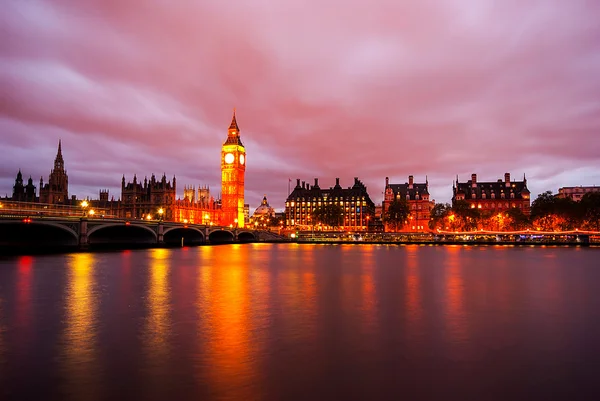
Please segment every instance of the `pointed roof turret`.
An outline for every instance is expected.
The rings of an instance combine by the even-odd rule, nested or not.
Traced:
[[[59,171],[64,170],[64,162],[62,154],[61,144],[61,140],[59,139],[58,149],[54,164],[54,166],[55,170]]]
[[[224,144],[233,144],[243,146],[243,144],[240,137],[240,131],[237,123],[236,116],[235,108],[234,107],[232,120],[230,126],[228,130],[228,135],[227,139]]]
[[[233,115],[232,120],[230,125],[229,130],[234,130],[239,131],[239,128],[237,124],[236,117],[236,111],[234,107],[233,111]]]

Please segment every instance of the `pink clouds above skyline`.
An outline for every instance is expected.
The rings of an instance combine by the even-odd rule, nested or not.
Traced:
[[[458,175],[464,181],[476,172],[480,181],[495,181],[509,171],[514,179],[526,174],[532,195],[564,186],[600,184],[600,23],[600,1],[500,1],[472,0],[436,1],[231,1],[6,1],[0,14],[0,84],[2,89],[0,99],[0,195],[10,194],[18,168],[38,185],[40,175],[47,181],[60,137],[72,195],[96,197],[99,188],[107,188],[118,198],[121,176],[177,175],[179,197],[185,185],[209,185],[216,196],[220,188],[219,156],[234,106],[247,150],[246,197],[253,210],[266,192],[273,207],[283,208],[289,178],[309,181],[318,176],[321,186],[332,186],[337,176],[348,187],[356,175],[366,184],[373,200],[380,203],[386,175],[393,182],[405,182],[410,174],[420,183],[428,176],[432,195],[437,201],[450,201],[452,180]]]

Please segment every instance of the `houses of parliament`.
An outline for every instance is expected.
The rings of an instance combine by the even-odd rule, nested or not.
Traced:
[[[221,199],[216,199],[211,195],[209,186],[184,186],[183,199],[176,197],[176,176],[168,180],[165,173],[158,179],[154,174],[141,180],[134,174],[132,181],[127,182],[123,174],[121,182],[121,195],[119,199],[109,198],[109,190],[100,190],[98,200],[88,200],[88,207],[107,217],[116,217],[126,219],[158,219],[195,224],[206,224],[236,227],[243,227],[248,218],[248,206],[244,202],[244,183],[246,163],[246,152],[240,136],[240,131],[234,110],[226,138],[221,148]],[[23,173],[19,170],[16,177],[11,200],[17,202],[29,202],[50,205],[56,207],[65,206],[80,207],[81,201],[74,196],[68,197],[68,177],[62,153],[62,144],[59,139],[58,150],[47,184],[40,178],[39,197],[36,193],[36,188],[30,175],[26,185],[23,180]]]

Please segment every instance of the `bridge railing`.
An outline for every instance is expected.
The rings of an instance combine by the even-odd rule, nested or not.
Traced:
[[[90,210],[94,210],[94,215],[98,217],[107,217],[116,218],[117,216],[110,214],[108,209],[103,208],[89,207],[85,209],[80,206],[50,204],[31,202],[5,201],[0,201],[0,216],[8,217],[13,216],[18,217],[25,216],[40,216],[63,217],[84,217]]]

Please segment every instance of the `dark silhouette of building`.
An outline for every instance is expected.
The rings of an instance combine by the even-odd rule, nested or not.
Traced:
[[[157,180],[153,173],[149,181],[146,177],[143,183],[137,181],[137,176],[134,175],[133,182],[125,183],[125,176],[122,177],[121,200],[121,207],[120,216],[126,218],[143,219],[149,215],[157,217],[159,209],[163,208],[163,218],[166,220],[174,220],[173,210],[170,206],[174,204],[176,199],[176,179],[174,175],[173,181],[168,181],[164,173],[160,181]]]
[[[407,222],[403,227],[401,231],[408,231],[412,232],[419,231],[429,231],[428,225],[430,218],[430,212],[433,207],[434,203],[430,201],[428,189],[428,179],[423,183],[414,183],[414,177],[410,175],[407,182],[403,184],[390,184],[387,176],[384,195],[384,200],[382,206],[382,216],[385,216],[390,204],[395,200],[406,200],[409,208],[409,214]]]
[[[476,208],[483,212],[493,212],[493,213],[505,211],[511,208],[517,208],[521,210],[526,214],[530,214],[530,192],[527,187],[527,178],[523,175],[523,181],[510,181],[510,173],[505,173],[504,180],[499,179],[495,182],[477,182],[477,174],[472,174],[471,180],[461,183],[457,179],[453,184],[453,192],[452,203],[454,207],[457,201],[465,201],[469,204],[471,208]]]
[[[27,185],[23,185],[23,180],[20,168],[15,179],[15,184],[13,187],[12,201],[29,202],[36,202],[36,188],[33,184],[31,176],[29,177]]]
[[[58,150],[54,163],[54,167],[51,171],[49,178],[48,183],[44,185],[43,178],[40,178],[40,194],[39,199],[40,203],[55,204],[64,204],[69,203],[68,192],[68,176],[64,167],[64,162],[61,149],[61,142],[59,139]]]
[[[314,226],[312,213],[320,207],[328,205],[339,205],[343,211],[342,227],[355,230],[366,230],[370,220],[373,221],[375,206],[368,193],[366,186],[355,176],[353,187],[341,188],[337,177],[335,186],[328,189],[320,189],[317,177],[312,187],[308,184],[297,179],[297,185],[286,200],[286,226]]]

